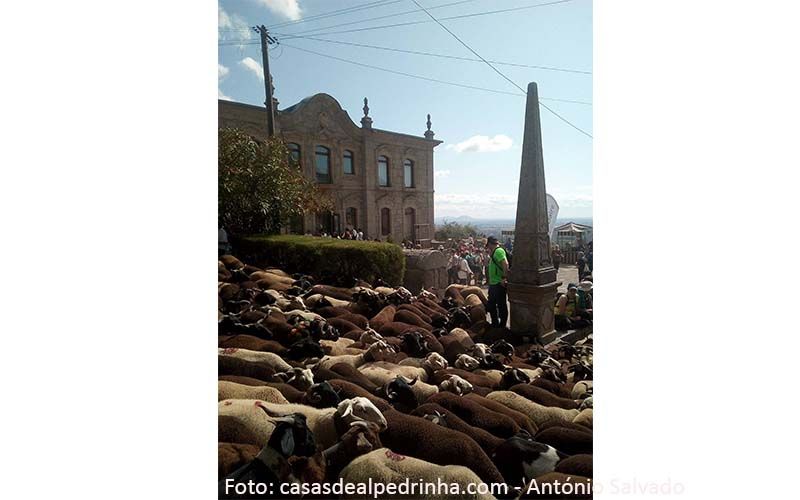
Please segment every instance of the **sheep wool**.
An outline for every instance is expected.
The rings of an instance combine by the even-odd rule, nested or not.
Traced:
[[[579,411],[575,409],[571,410],[567,410],[555,407],[547,407],[534,402],[511,391],[495,391],[487,395],[488,399],[496,401],[522,413],[527,416],[538,426],[552,420],[570,422],[579,415]]]
[[[436,485],[438,480],[447,483],[456,483],[460,485],[462,491],[466,491],[468,483],[478,484],[483,481],[472,471],[466,467],[458,465],[438,465],[416,458],[397,454],[386,448],[380,448],[355,459],[343,469],[339,476],[346,483],[366,483],[371,479],[372,483],[399,484],[409,478],[411,484],[430,483]],[[428,500],[452,498],[452,495],[437,495],[438,491],[418,491],[411,497]],[[492,495],[481,495],[477,494],[469,495],[464,494],[457,497],[464,499],[485,500],[494,499]],[[348,496],[344,498],[362,498],[358,496]],[[363,498],[373,498],[366,494]]]
[[[593,425],[593,408],[588,408],[581,411],[572,421],[574,423],[586,426],[592,429]]]
[[[271,352],[255,351],[238,348],[218,348],[218,354],[224,356],[229,356],[255,363],[271,368],[277,372],[284,372],[289,371],[293,368],[278,355]]]
[[[281,393],[280,391],[272,387],[266,386],[253,386],[220,380],[218,383],[218,401],[229,399],[256,399],[279,404],[288,404],[289,402]]]

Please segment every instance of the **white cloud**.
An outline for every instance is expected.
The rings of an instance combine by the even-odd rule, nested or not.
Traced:
[[[499,134],[492,137],[480,135],[473,136],[466,140],[456,144],[447,145],[447,149],[454,150],[459,153],[466,152],[477,152],[481,153],[490,152],[495,152],[507,150],[512,147],[512,139],[505,135]]]
[[[218,63],[218,80],[221,80],[225,78],[229,73],[229,68],[228,68],[223,65]]]
[[[238,63],[255,74],[259,79],[264,80],[264,76],[262,66],[256,61],[252,58],[247,56]]]
[[[592,185],[576,185],[566,189],[558,188],[553,189],[550,193],[556,200],[561,208],[591,208],[593,204]]]
[[[298,0],[258,0],[259,3],[265,6],[270,10],[287,18],[293,20],[297,20],[301,18],[302,12]]]
[[[235,14],[229,14],[220,6],[218,6],[218,26],[219,30],[218,37],[220,41],[237,41],[257,38],[250,25],[241,17]],[[232,46],[244,48],[244,44],[236,44]]]
[[[479,194],[472,193],[468,194],[456,193],[442,194],[436,193],[434,201],[436,216],[459,216],[466,215],[477,218],[508,217],[515,217],[517,199],[515,195],[493,193]]]
[[[447,177],[450,175],[451,171],[449,170],[436,170],[434,173],[434,177],[437,178],[442,178]]]
[[[233,99],[225,94],[219,89],[218,90],[218,98],[221,99],[226,100],[233,101]]]

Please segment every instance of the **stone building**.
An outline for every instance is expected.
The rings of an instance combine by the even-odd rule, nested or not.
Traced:
[[[307,213],[303,218],[293,221],[288,231],[295,233],[343,232],[347,228],[360,228],[369,239],[401,241],[406,239],[420,242],[424,245],[434,237],[434,186],[433,149],[442,142],[434,139],[429,114],[426,129],[422,137],[373,128],[366,97],[360,127],[356,125],[332,96],[322,93],[307,98],[292,106],[276,112],[276,133],[287,143],[292,157],[301,167],[308,178],[316,180],[320,188],[332,197],[335,208],[331,213]],[[266,108],[224,100],[218,100],[218,127],[237,127],[257,138],[266,138]]]

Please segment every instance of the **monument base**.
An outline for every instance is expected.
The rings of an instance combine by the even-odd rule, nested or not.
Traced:
[[[508,283],[508,294],[510,305],[510,313],[511,331],[517,336],[522,337],[529,336],[531,340],[536,339],[545,344],[553,340],[556,336],[554,325],[554,311],[556,292],[561,283],[556,282],[543,285],[534,285],[515,283]]]

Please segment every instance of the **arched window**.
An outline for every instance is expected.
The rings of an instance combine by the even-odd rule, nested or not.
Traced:
[[[345,224],[352,228],[356,228],[357,224],[357,210],[353,207],[348,207],[345,212]]]
[[[354,159],[353,152],[349,150],[345,150],[343,156],[343,173],[346,174],[351,174],[349,175],[355,174],[354,167]]]
[[[391,212],[389,208],[381,208],[381,233],[384,237],[391,234]]]
[[[289,160],[299,166],[301,161],[301,148],[299,144],[295,143],[287,143],[287,147],[289,151]]]
[[[385,156],[379,156],[377,161],[378,171],[378,176],[379,186],[389,186],[389,159]]]
[[[404,187],[409,188],[414,188],[414,164],[412,160],[406,159],[404,162]]]
[[[330,168],[330,150],[323,146],[316,146],[315,151],[316,177],[318,183],[328,184],[332,182]]]

